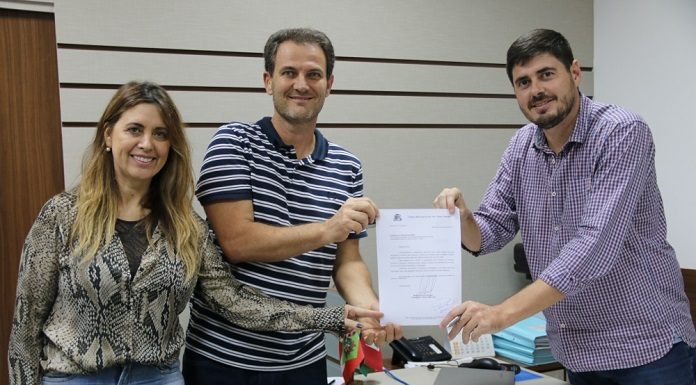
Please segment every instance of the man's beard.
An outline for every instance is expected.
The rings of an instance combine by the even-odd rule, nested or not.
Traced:
[[[528,116],[529,120],[545,131],[546,130],[554,127],[561,123],[570,113],[576,101],[577,95],[575,92],[571,92],[567,98],[557,99],[558,105],[558,111],[554,114],[545,114],[541,115],[535,121]],[[539,95],[534,96],[528,106],[529,110],[531,110],[533,104],[539,101],[552,98],[550,96],[544,93]]]
[[[315,121],[323,106],[323,102],[320,104],[315,106],[315,109],[309,109],[303,112],[291,111],[288,101],[281,96],[276,99],[274,94],[274,98],[273,100],[275,109],[282,118],[289,123],[298,125]]]

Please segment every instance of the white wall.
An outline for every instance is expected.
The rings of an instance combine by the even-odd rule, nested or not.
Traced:
[[[656,158],[658,181],[662,194],[668,223],[668,238],[675,249],[682,267],[696,268],[696,158],[694,147],[696,143],[696,81],[695,71],[696,55],[696,0],[595,0],[594,18],[595,26],[595,67],[595,100],[622,105],[641,114],[651,127],[657,149]]]
[[[384,208],[429,208],[434,197],[443,187],[459,186],[472,207],[477,207],[511,136],[526,120],[518,109],[503,67],[507,48],[515,38],[533,28],[545,27],[559,30],[570,40],[576,55],[590,68],[593,61],[592,0],[556,0],[379,0],[310,0],[257,2],[237,0],[209,0],[198,2],[183,0],[124,0],[117,2],[102,0],[57,0],[55,8],[66,186],[72,186],[78,178],[81,154],[94,133],[94,125],[117,85],[133,79],[149,79],[168,87],[190,128],[186,132],[192,143],[194,166],[198,171],[208,141],[218,125],[231,120],[252,121],[272,113],[271,99],[261,90],[263,62],[259,55],[270,32],[290,26],[308,26],[323,30],[333,40],[337,56],[334,87],[318,120],[322,131],[330,139],[349,148],[361,158],[364,167],[366,194]],[[478,259],[463,253],[463,298],[497,304],[527,284],[524,275],[513,271],[511,245],[498,252]],[[376,239],[373,233],[360,245],[377,287]],[[444,335],[435,327],[407,329],[407,336]],[[583,91],[593,96],[593,72],[589,69],[583,73]]]

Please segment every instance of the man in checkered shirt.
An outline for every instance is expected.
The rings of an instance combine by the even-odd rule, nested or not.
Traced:
[[[460,316],[450,335],[452,339],[461,329],[464,342],[505,328],[543,309],[547,320],[547,331],[553,354],[568,370],[571,383],[583,385],[620,384],[696,384],[696,335],[675,252],[666,239],[666,224],[654,163],[655,148],[649,126],[637,115],[617,106],[598,103],[579,92],[581,69],[566,39],[556,31],[538,29],[520,37],[508,48],[507,71],[521,111],[531,122],[517,131],[505,152],[496,175],[487,190],[478,211],[469,211],[459,188],[445,188],[434,200],[435,207],[460,210],[462,245],[476,256],[502,249],[520,231],[534,282],[500,304],[494,306],[468,301],[456,306],[442,321],[443,326]]]

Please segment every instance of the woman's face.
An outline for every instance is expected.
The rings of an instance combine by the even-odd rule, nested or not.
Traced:
[[[163,122],[160,112],[156,105],[149,103],[141,103],[125,111],[111,129],[107,129],[104,135],[107,147],[111,147],[118,186],[128,186],[132,188],[148,188],[152,178],[163,168],[166,163],[171,144],[169,138],[169,131]]]

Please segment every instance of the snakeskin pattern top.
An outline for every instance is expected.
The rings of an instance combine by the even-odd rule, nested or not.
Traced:
[[[74,247],[68,240],[77,211],[75,192],[69,191],[55,196],[45,204],[27,236],[21,258],[14,315],[8,353],[11,384],[40,384],[43,372],[52,371],[66,373],[94,373],[106,368],[131,362],[157,366],[169,365],[177,359],[184,340],[184,335],[178,316],[186,307],[194,289],[231,322],[246,328],[260,330],[319,330],[339,332],[343,329],[344,309],[300,306],[265,296],[233,279],[213,244],[210,232],[202,239],[200,264],[193,280],[186,282],[184,266],[158,227],[154,231],[152,241],[143,255],[141,264],[132,280],[123,245],[117,235],[106,245],[102,246],[90,263],[80,264],[81,257],[71,255]],[[203,228],[208,229],[204,221],[198,218]]]

